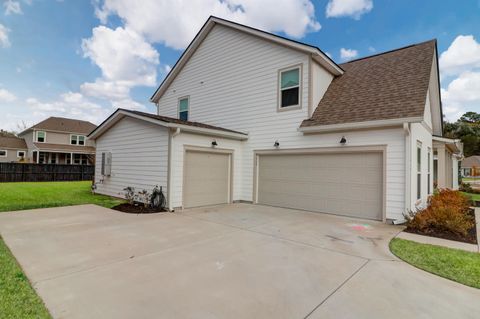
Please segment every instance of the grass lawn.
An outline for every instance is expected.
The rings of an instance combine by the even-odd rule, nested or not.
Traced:
[[[480,201],[480,194],[476,194],[463,192],[462,193],[468,196],[473,200],[478,201]]]
[[[42,301],[36,294],[22,270],[0,237],[0,318],[51,318]]]
[[[86,204],[95,204],[107,207],[113,207],[123,201],[102,195],[93,195],[90,190],[91,182],[87,181],[81,182],[47,182],[25,183],[0,183],[0,212],[28,209]],[[36,294],[22,270],[0,236],[0,318],[51,318],[42,301]]]
[[[90,189],[91,181],[81,181],[79,182],[32,182],[10,183],[0,183],[0,212],[28,209],[64,206],[84,204],[95,204],[110,208],[122,202],[121,200],[101,195],[93,195]]]
[[[416,242],[395,238],[390,243],[390,249],[397,257],[414,266],[445,278],[473,287],[480,289],[480,254],[471,252],[431,245],[416,243]]]

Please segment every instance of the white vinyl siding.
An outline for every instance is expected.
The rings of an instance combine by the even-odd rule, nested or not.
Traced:
[[[430,156],[430,161],[428,158],[428,148],[432,149],[432,135],[426,127],[420,123],[412,123],[411,125],[409,138],[411,147],[410,152],[410,161],[411,165],[410,170],[410,202],[406,209],[415,210],[426,205],[428,197],[428,189],[433,190],[433,177],[429,181],[427,177],[429,165],[425,164],[429,161],[432,169],[433,165],[433,156]],[[417,147],[421,147],[420,158],[420,170],[418,170]],[[417,193],[418,188],[417,185],[417,179],[420,175],[420,197]]]
[[[128,117],[121,120],[96,140],[96,163],[98,163],[95,168],[95,181],[97,184],[97,192],[103,194],[118,197],[124,197],[124,187],[132,186],[139,191],[144,189],[151,191],[155,185],[162,186],[165,196],[167,191],[168,143],[168,130],[164,127]],[[111,176],[107,177],[102,177],[101,170],[102,152],[111,152],[112,155]],[[103,183],[99,182],[103,178]]]
[[[186,149],[188,147],[198,147],[207,149],[211,149],[211,142],[215,139],[218,145],[216,149],[232,150],[233,166],[233,192],[232,190],[233,200],[238,200],[242,199],[242,185],[243,177],[242,162],[243,158],[242,153],[242,148],[243,142],[239,141],[215,137],[215,138],[203,135],[198,135],[186,133],[181,133],[173,138],[171,149],[172,154],[171,163],[171,184],[172,200],[171,208],[181,207],[185,204],[182,203],[184,187],[184,164]],[[245,173],[249,174],[250,172]]]
[[[158,102],[159,114],[172,117],[178,117],[178,99],[189,94],[191,101],[195,101],[194,111],[189,114],[191,120],[249,133],[248,141],[239,142],[242,150],[234,155],[234,177],[233,200],[252,201],[253,187],[254,150],[274,149],[274,141],[279,140],[280,149],[295,148],[340,147],[339,142],[342,136],[346,137],[348,146],[387,145],[386,156],[386,208],[387,218],[402,219],[405,206],[405,135],[401,127],[391,129],[306,135],[298,132],[298,128],[303,120],[308,118],[308,106],[286,112],[278,112],[278,70],[302,64],[302,105],[308,105],[309,69],[309,58],[306,54],[221,26],[215,26]],[[172,193],[174,206],[181,206],[182,165],[183,150],[174,150],[176,156],[171,165],[181,165],[174,168],[172,179]],[[175,138],[181,138],[185,144],[191,144],[197,141],[203,145],[210,145],[212,139],[207,137],[197,137],[187,138],[181,134]],[[321,67],[316,70],[319,83],[318,87],[324,90],[331,76]],[[241,161],[242,174],[237,168]],[[219,147],[223,147],[218,138]]]

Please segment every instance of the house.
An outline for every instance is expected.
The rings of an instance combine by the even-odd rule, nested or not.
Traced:
[[[96,180],[98,193],[121,197],[123,187],[132,186],[139,190],[161,185],[166,194],[169,210],[236,202],[246,202],[393,222],[404,221],[403,213],[425,205],[435,183],[440,187],[458,188],[457,167],[463,148],[459,141],[442,137],[443,128],[436,41],[428,41],[338,65],[318,48],[215,17],[210,17],[150,99],[158,109],[157,115],[120,109],[115,112],[88,136],[96,142],[97,154]]]
[[[465,177],[478,176],[480,175],[480,156],[472,156],[465,158],[461,163],[461,176]]]
[[[26,143],[24,139],[13,136],[0,136],[0,162],[20,162],[26,160],[26,156],[28,149]]]
[[[38,123],[18,134],[18,137],[24,141],[22,145],[23,149],[18,149],[18,151],[26,151],[25,156],[25,161],[35,163],[62,164],[78,164],[85,165],[94,163],[95,146],[93,141],[89,141],[86,136],[97,127],[95,124],[86,121],[57,117],[50,117],[45,120]]]

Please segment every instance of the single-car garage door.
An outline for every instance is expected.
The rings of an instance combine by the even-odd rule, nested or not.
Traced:
[[[258,155],[258,166],[257,203],[267,205],[321,212],[378,220],[382,220],[383,202],[383,157],[381,152],[354,152],[350,153],[290,154]]]
[[[184,208],[212,205],[228,203],[230,195],[230,172],[231,154],[193,151],[187,151],[185,156],[184,181],[183,195],[184,197]]]

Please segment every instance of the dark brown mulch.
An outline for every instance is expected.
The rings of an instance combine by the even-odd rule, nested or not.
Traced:
[[[112,207],[112,209],[123,212],[127,213],[138,214],[147,214],[165,212],[167,211],[164,209],[155,209],[147,207],[143,205],[134,205],[127,203],[123,203]]]
[[[469,231],[467,236],[462,236],[462,235],[446,231],[437,230],[432,228],[425,231],[414,229],[407,228],[403,231],[407,232],[422,235],[434,237],[451,240],[474,244],[477,244],[477,239],[476,228],[475,224]]]

